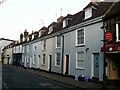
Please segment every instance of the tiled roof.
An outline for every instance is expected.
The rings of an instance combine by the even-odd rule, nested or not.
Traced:
[[[88,20],[102,16],[106,11],[112,3],[113,2],[109,3],[111,2],[100,2],[96,4],[98,5],[95,6],[95,4],[93,3],[88,4],[84,9],[88,8],[89,7],[91,6],[89,5],[93,6],[97,7],[95,8],[97,9],[93,9],[92,13],[92,17],[88,18],[89,19],[84,19],[85,15],[85,11],[84,10],[77,13],[73,15],[72,22],[71,20],[71,25],[69,26],[72,26],[83,22]]]

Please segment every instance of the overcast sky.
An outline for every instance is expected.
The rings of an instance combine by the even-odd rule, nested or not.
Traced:
[[[31,34],[32,30],[37,31],[43,26],[47,26],[54,21],[56,21],[56,19],[62,15],[65,16],[68,14],[74,14],[82,10],[90,1],[91,0],[7,0],[2,4],[0,6],[0,38],[5,38],[14,40],[18,40],[19,38],[20,33],[23,33],[26,28]],[[62,7],[62,11],[61,9]]]

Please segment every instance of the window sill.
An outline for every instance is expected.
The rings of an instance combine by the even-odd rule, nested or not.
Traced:
[[[47,50],[45,49],[41,50],[43,51]]]
[[[84,44],[78,44],[80,45],[76,45],[76,47],[84,47],[86,45]]]
[[[55,65],[55,67],[60,67],[60,65]]]
[[[77,67],[74,69],[79,70],[85,70],[85,68],[77,68]]]
[[[116,42],[120,42],[120,40],[116,40]]]
[[[61,47],[56,47],[56,49],[61,49]]]

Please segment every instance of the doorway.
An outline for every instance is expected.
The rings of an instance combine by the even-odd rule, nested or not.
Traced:
[[[67,74],[68,76],[69,70],[69,55],[66,55],[66,67],[65,74]]]
[[[94,69],[93,72],[94,70],[93,77],[97,79],[99,78],[99,53],[94,53],[93,56],[93,62],[94,64],[93,65]]]
[[[49,55],[49,70],[51,73],[52,61],[52,55]]]

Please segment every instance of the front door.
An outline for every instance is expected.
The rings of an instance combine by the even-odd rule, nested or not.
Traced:
[[[69,72],[69,55],[66,55],[66,70],[65,74],[68,74]]]
[[[52,55],[49,55],[49,71],[51,71],[52,59]]]
[[[94,78],[99,78],[99,53],[94,53],[93,56],[94,68]]]

